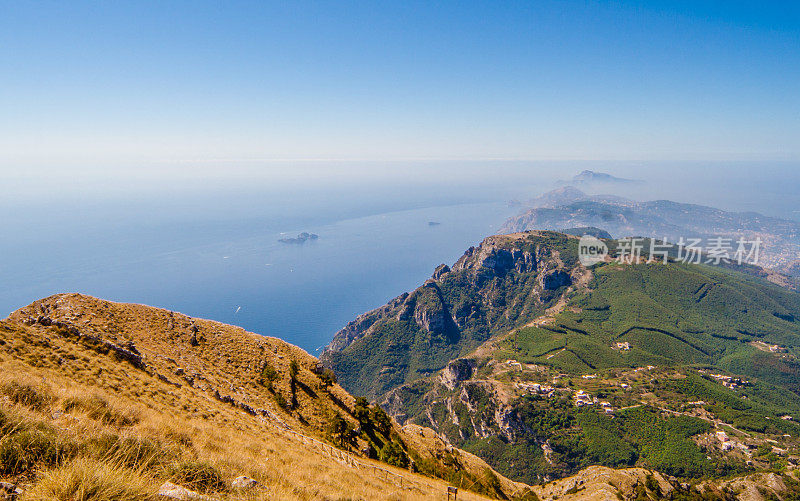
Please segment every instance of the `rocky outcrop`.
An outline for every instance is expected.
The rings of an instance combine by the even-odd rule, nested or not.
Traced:
[[[531,232],[487,237],[479,246],[469,248],[450,268],[445,265],[438,266],[430,279],[414,291],[399,296],[384,306],[360,316],[336,334],[320,359],[337,373],[343,386],[352,392],[375,398],[396,387],[442,369],[452,359],[461,357],[485,342],[495,334],[505,332],[533,320],[555,301],[561,288],[571,283],[570,273],[579,263],[561,258],[574,255],[578,238],[553,232]]]
[[[532,488],[541,501],[559,500],[578,501],[612,501],[642,499],[669,499],[675,487],[659,473],[640,468],[630,468],[617,470],[607,467],[593,466],[582,470],[576,475]],[[640,498],[636,497],[640,492],[644,495]]]
[[[231,484],[231,488],[235,490],[249,490],[254,488],[259,484],[256,480],[246,476],[239,476],[233,480]]]
[[[405,304],[406,300],[410,294],[406,292],[395,298],[385,305],[369,312],[360,315],[354,320],[350,322],[335,335],[332,340],[323,352],[323,359],[327,352],[332,352],[341,351],[354,342],[370,333],[375,323],[380,320],[390,316]]]
[[[451,341],[457,339],[458,329],[440,289],[433,280],[429,280],[411,296],[407,299],[406,308],[413,307],[413,317],[417,325],[429,333],[447,336]]]
[[[562,287],[570,285],[572,282],[570,274],[560,268],[542,276],[542,285],[545,290],[556,290]]]
[[[489,270],[498,276],[503,276],[510,271],[514,270],[519,273],[530,273],[536,271],[538,262],[541,257],[538,252],[532,253],[528,250],[507,246],[508,241],[497,237],[489,237],[478,247],[470,247],[460,259],[453,265],[453,271],[461,271],[469,269],[477,271]]]
[[[540,287],[556,289],[570,283],[569,270],[561,268],[559,263],[553,262],[551,249],[544,245],[536,245],[536,239],[539,233],[533,232],[526,234],[493,236],[486,238],[478,247],[470,247],[451,268],[444,264],[437,266],[430,279],[420,288],[410,293],[402,294],[383,306],[359,316],[334,335],[333,339],[323,352],[323,360],[330,358],[330,352],[340,352],[356,341],[374,332],[376,325],[387,319],[407,320],[413,316],[418,325],[426,331],[440,334],[451,333],[452,327],[465,325],[486,310],[477,302],[463,302],[453,310],[444,298],[440,289],[442,283],[460,277],[466,278],[476,288],[491,286],[493,279],[506,277],[511,272],[521,276],[534,275],[549,269],[548,278],[542,280]],[[477,299],[482,296],[487,300],[491,300],[488,294],[478,291]],[[419,306],[421,297],[431,299]]]
[[[440,265],[436,267],[432,276],[433,281],[434,280],[439,280],[445,275],[451,271],[450,267],[445,264],[440,264]]]
[[[615,469],[599,466],[589,466],[575,475],[541,485],[532,487],[538,498],[544,501],[562,500],[569,501],[632,501],[636,499],[735,499],[745,501],[764,501],[772,499],[785,499],[790,490],[781,476],[775,473],[759,473],[725,480],[707,481],[692,486],[673,477],[668,478],[658,472],[640,468]]]
[[[458,383],[470,379],[472,376],[477,362],[473,359],[460,358],[450,361],[446,367],[440,372],[439,378],[441,383],[450,390],[453,390]]]
[[[71,323],[52,318],[43,314],[36,317],[30,316],[22,320],[23,324],[32,326],[37,324],[44,327],[53,327],[63,336],[72,338],[81,343],[92,348],[96,351],[104,353],[111,353],[117,358],[128,362],[135,367],[139,369],[145,369],[146,365],[141,354],[132,341],[126,341],[123,346],[101,337],[83,332]]]
[[[160,487],[157,494],[162,498],[173,499],[184,501],[192,500],[209,501],[216,501],[216,498],[209,497],[181,486],[168,482],[164,482]]]
[[[725,492],[737,492],[737,500],[746,501],[763,501],[773,499],[785,499],[782,495],[788,491],[787,486],[782,477],[775,473],[759,473],[745,476],[722,481],[709,481],[701,483],[696,489],[708,497],[723,496]]]

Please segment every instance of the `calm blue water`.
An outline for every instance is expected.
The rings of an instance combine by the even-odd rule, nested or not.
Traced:
[[[800,168],[795,164],[659,164],[587,162],[538,163],[508,162],[487,164],[393,165],[374,176],[368,167],[342,180],[336,176],[347,171],[340,166],[325,175],[323,168],[280,185],[265,179],[229,176],[225,170],[213,178],[191,176],[169,181],[160,174],[131,183],[100,179],[98,174],[45,178],[17,171],[17,178],[0,178],[0,316],[57,292],[81,292],[116,301],[143,303],[242,326],[257,333],[279,337],[315,353],[345,324],[359,314],[421,284],[439,263],[451,264],[468,248],[494,232],[515,210],[507,207],[506,200],[528,200],[585,168],[648,181],[625,195],[638,200],[663,198],[797,219],[800,215]],[[291,237],[302,231],[317,233],[321,238],[302,245],[280,244],[278,238]]]
[[[354,212],[371,212],[395,206],[391,196],[369,203],[340,199],[328,200],[328,207],[305,204],[288,215],[285,203],[251,199],[252,214],[233,208],[242,197],[229,199],[216,208],[224,212],[224,218],[211,207],[201,208],[197,218],[188,217],[192,212],[161,200],[138,204],[73,202],[67,210],[28,208],[13,227],[14,238],[5,240],[0,249],[5,257],[1,271],[0,310],[2,315],[52,293],[76,291],[111,300],[149,304],[241,326],[261,334],[280,337],[313,353],[329,342],[334,333],[359,314],[421,284],[441,262],[451,264],[469,247],[494,232],[513,211],[503,202],[454,203],[443,196],[444,205],[429,206],[432,200],[420,199],[417,204],[427,206],[351,217]],[[291,237],[302,231],[317,233],[320,239],[300,245],[280,244],[278,238]]]

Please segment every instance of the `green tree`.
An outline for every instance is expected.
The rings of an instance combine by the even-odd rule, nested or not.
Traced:
[[[379,406],[376,405],[370,409],[370,420],[375,429],[387,437],[388,437],[391,431],[391,420],[384,410]]]
[[[399,443],[392,441],[384,444],[379,453],[379,459],[391,465],[407,469],[409,462],[408,456]]]
[[[258,381],[260,385],[261,384],[267,387],[270,391],[274,391],[273,386],[274,382],[279,379],[279,375],[275,368],[271,366],[268,362],[265,362],[262,368],[260,377]]]
[[[371,413],[368,401],[363,397],[358,397],[356,400],[353,412],[353,416],[359,423],[363,431],[365,431],[372,427]]]
[[[328,432],[333,441],[337,442],[343,448],[353,437],[353,428],[351,424],[340,415],[337,412],[330,421],[328,428]]]
[[[324,369],[324,371],[318,376],[321,382],[322,382],[323,388],[327,388],[337,383],[337,378],[334,372],[330,369]]]

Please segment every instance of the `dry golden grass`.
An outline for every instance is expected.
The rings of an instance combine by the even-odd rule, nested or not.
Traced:
[[[19,429],[38,430],[59,447],[48,459],[4,474],[6,479],[19,482],[27,491],[25,500],[64,499],[146,499],[166,480],[224,499],[273,500],[446,499],[447,483],[361,457],[356,463],[335,458],[330,447],[300,440],[293,434],[280,428],[281,424],[307,436],[325,439],[325,425],[334,412],[353,422],[348,412],[355,400],[337,385],[328,388],[315,373],[316,360],[301,350],[273,338],[263,338],[236,328],[143,306],[116,304],[76,295],[62,295],[38,302],[0,322],[0,388],[3,415]],[[397,427],[395,433],[433,461],[445,446],[431,438],[411,437]],[[276,393],[292,398],[292,384],[288,374],[292,359],[301,367],[294,386],[295,408],[286,412],[275,403]],[[146,366],[138,368],[101,344],[98,339],[141,353]],[[461,457],[466,479],[482,475],[487,467],[480,459],[455,450]],[[259,488],[246,493],[230,491],[230,481],[243,474],[259,481]],[[276,368],[281,377],[274,384],[274,393],[257,382],[265,362]],[[18,440],[19,434],[3,424],[0,445]],[[487,499],[461,488],[459,500]],[[519,492],[519,486],[501,478],[506,492]],[[244,411],[239,403],[257,410],[256,416]],[[42,315],[49,320],[34,321]]]
[[[32,489],[24,493],[20,501],[86,501],[95,500],[118,501],[135,501],[156,499],[156,491],[153,479],[149,478],[142,472],[138,472],[119,467],[107,462],[101,462],[82,458],[45,473]]]

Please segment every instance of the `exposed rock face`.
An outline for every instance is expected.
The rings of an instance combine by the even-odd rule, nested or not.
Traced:
[[[470,247],[460,259],[453,265],[453,271],[462,271],[468,269],[476,270],[481,269],[491,270],[498,276],[503,276],[513,269],[520,273],[527,273],[534,272],[537,268],[537,264],[540,256],[533,254],[529,251],[513,248],[508,249],[501,247],[495,237],[489,237],[478,247]]]
[[[443,385],[452,390],[454,389],[457,383],[470,379],[472,377],[476,362],[474,359],[457,359],[450,361],[440,374],[440,379]]]
[[[395,298],[385,305],[379,308],[360,315],[354,320],[350,322],[334,336],[331,342],[324,350],[323,355],[327,352],[334,352],[342,350],[358,339],[370,333],[373,326],[377,321],[390,315],[404,304],[410,293],[406,292]]]
[[[640,468],[632,468],[617,470],[599,466],[592,466],[583,470],[575,476],[565,478],[554,482],[533,488],[540,500],[546,501],[559,499],[573,501],[606,501],[631,500],[636,499],[638,485],[644,486],[647,482],[648,476],[652,476],[655,484],[650,483],[660,492],[649,491],[650,499],[669,499],[671,493],[676,489],[659,473]]]
[[[555,270],[547,274],[543,275],[543,287],[547,290],[555,290],[561,287],[570,285],[572,282],[570,274],[563,270]]]
[[[432,276],[433,280],[439,280],[445,275],[451,271],[449,266],[445,264],[440,264],[435,270]]]
[[[415,321],[419,327],[431,333],[450,336],[457,339],[458,331],[441,291],[434,281],[430,280],[412,296],[414,302],[413,315]]]
[[[406,411],[406,404],[397,389],[388,392],[380,406],[393,418],[402,425],[404,425],[409,417]]]
[[[424,382],[414,383],[391,391],[381,404],[387,412],[400,422],[425,422],[454,445],[477,438],[500,437],[505,441],[512,442],[522,436],[525,430],[514,408],[506,403],[496,392],[494,383],[487,381],[470,379],[474,376],[476,365],[475,359],[457,359],[450,362],[447,367],[440,372],[436,380],[440,385]],[[414,416],[408,416],[404,411],[411,403],[420,412]],[[426,391],[420,398],[417,393],[421,391]],[[402,415],[402,420],[397,417],[398,412]]]
[[[450,360],[460,357],[484,342],[496,332],[503,332],[530,321],[543,312],[556,297],[555,291],[571,283],[570,272],[579,265],[575,260],[564,262],[563,256],[574,256],[578,238],[552,232],[531,232],[487,237],[478,247],[470,247],[452,267],[438,266],[430,279],[414,291],[400,295],[384,306],[360,316],[336,334],[320,359],[336,372],[343,386],[353,393],[376,397],[400,385],[444,368]]]

